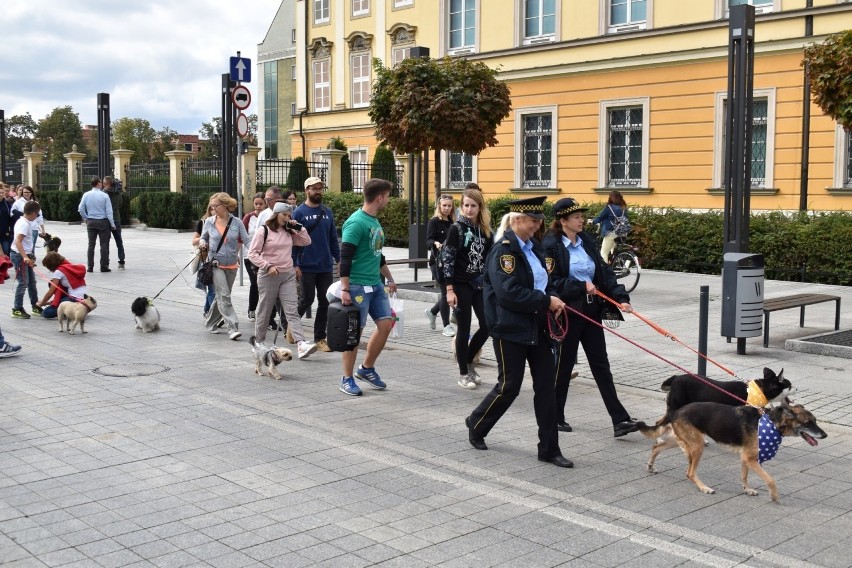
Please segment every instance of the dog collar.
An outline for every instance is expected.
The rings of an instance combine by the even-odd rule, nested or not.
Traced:
[[[754,380],[748,382],[747,389],[748,394],[747,399],[748,404],[761,408],[765,407],[769,402],[760,388]]]
[[[770,460],[775,456],[780,445],[782,437],[781,434],[766,412],[761,417],[758,424],[758,461],[761,463]]]

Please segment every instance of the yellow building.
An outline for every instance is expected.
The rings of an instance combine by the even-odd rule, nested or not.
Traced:
[[[833,0],[296,0],[296,44],[297,116],[292,126],[294,156],[303,148],[309,160],[336,135],[347,143],[353,163],[370,161],[377,145],[367,113],[372,78],[371,59],[378,56],[388,66],[409,56],[411,47],[428,47],[432,57],[461,56],[495,67],[511,90],[513,111],[498,128],[498,145],[474,156],[440,154],[440,189],[454,190],[476,180],[489,195],[523,191],[597,201],[613,189],[621,190],[632,205],[723,208],[722,172],[725,99],[727,94],[728,4],[749,3],[756,7],[752,196],[752,209],[799,209],[802,171],[807,172],[807,208],[818,210],[852,209],[852,146],[849,135],[810,103],[809,163],[802,167],[804,74],[801,65],[803,47],[852,26],[852,2]]]

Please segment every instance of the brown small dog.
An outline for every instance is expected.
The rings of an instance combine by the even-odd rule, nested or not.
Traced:
[[[76,329],[79,323],[81,333],[87,333],[84,328],[85,321],[89,313],[97,307],[97,303],[95,299],[87,295],[82,300],[76,301],[65,301],[60,303],[57,309],[57,318],[59,321],[59,332],[68,331],[70,335],[74,335]],[[67,322],[64,328],[63,327],[63,322]]]
[[[666,417],[662,418],[652,427],[642,422],[638,423],[638,430],[647,437],[658,441],[653,447],[647,466],[649,472],[656,473],[654,466],[655,459],[662,451],[679,445],[688,459],[687,477],[704,493],[711,494],[716,492],[698,478],[696,472],[705,447],[704,435],[740,454],[742,469],[742,486],[745,493],[751,496],[757,495],[757,491],[749,486],[747,478],[749,469],[760,476],[766,483],[773,501],[779,501],[775,480],[759,464],[773,457],[782,437],[800,435],[810,446],[818,446],[817,439],[823,439],[828,436],[817,424],[815,417],[801,405],[792,404],[786,399],[780,406],[765,409],[762,416],[760,409],[750,406],[734,406],[711,402],[700,402],[687,404],[675,412],[671,423]]]
[[[249,342],[251,346],[255,361],[255,374],[262,376],[268,373],[271,377],[279,380],[284,377],[280,372],[277,367],[281,362],[292,360],[292,352],[290,349],[275,347],[269,347],[255,341],[255,336],[251,336]]]

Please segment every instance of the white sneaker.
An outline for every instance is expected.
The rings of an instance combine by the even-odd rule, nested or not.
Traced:
[[[432,314],[431,308],[426,308],[425,310],[425,314],[429,322],[430,327],[431,331],[436,329],[436,314]]]
[[[469,364],[469,369],[468,376],[469,380],[472,380],[476,385],[480,385],[482,382],[482,380],[476,371],[473,364]]]
[[[233,341],[235,341],[241,337],[241,333],[240,332],[235,330],[229,333],[229,339]]]
[[[456,333],[456,331],[454,327],[450,324],[446,325],[442,331],[442,335],[446,337],[455,337]]]
[[[300,341],[297,347],[298,359],[306,359],[313,353],[317,350],[316,344],[305,341]]]
[[[460,375],[460,377],[457,383],[460,387],[471,390],[477,387],[476,383],[470,378],[470,373],[464,375]]]

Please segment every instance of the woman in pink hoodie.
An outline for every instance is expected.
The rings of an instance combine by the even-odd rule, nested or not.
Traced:
[[[292,257],[293,246],[306,246],[311,243],[311,239],[305,228],[299,223],[291,219],[292,206],[284,202],[279,202],[274,205],[272,215],[265,224],[257,228],[248,251],[248,258],[259,269],[257,278],[259,298],[257,307],[255,323],[255,340],[258,345],[265,341],[268,320],[277,300],[280,300],[289,327],[297,345],[299,359],[305,359],[316,350],[316,345],[305,341],[298,311],[296,284],[296,277]]]
[[[49,251],[42,260],[43,266],[51,271],[49,289],[36,306],[43,307],[42,317],[50,319],[57,317],[57,308],[62,301],[80,301],[86,296],[87,288],[85,280],[86,266],[82,264],[72,264],[57,252]]]

